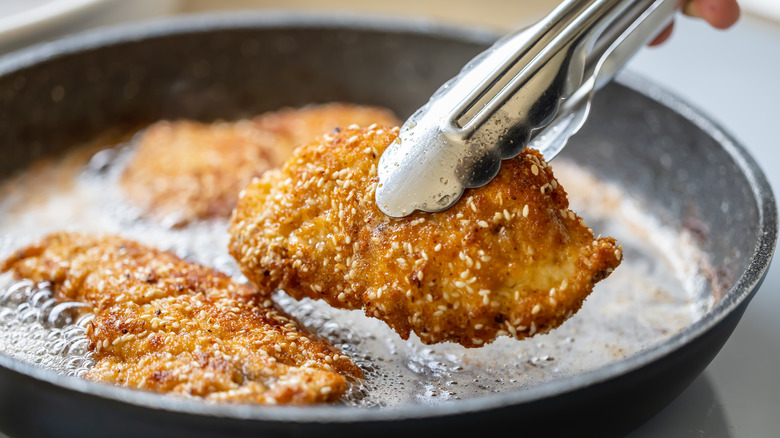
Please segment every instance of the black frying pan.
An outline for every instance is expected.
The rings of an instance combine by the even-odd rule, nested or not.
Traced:
[[[776,243],[777,217],[774,198],[765,177],[745,150],[704,117],[670,95],[640,80],[624,77],[598,94],[589,122],[576,139],[579,146],[567,148],[566,158],[621,186],[639,198],[669,226],[685,229],[693,218],[704,233],[697,242],[713,269],[708,279],[722,295],[704,317],[662,343],[591,372],[554,380],[534,387],[441,404],[362,409],[341,406],[279,407],[209,404],[114,387],[65,376],[0,354],[0,429],[12,436],[332,436],[466,433],[481,436],[506,431],[516,434],[604,436],[627,432],[664,407],[704,369],[728,338],[766,273]],[[389,106],[403,117],[421,105],[431,92],[494,39],[492,35],[419,23],[277,15],[194,18],[92,32],[0,58],[0,175],[8,175],[29,165],[37,157],[62,152],[112,127],[134,127],[165,118],[240,118],[280,107],[338,100]],[[724,215],[719,207],[725,198],[739,214]],[[657,159],[667,153],[671,161]]]

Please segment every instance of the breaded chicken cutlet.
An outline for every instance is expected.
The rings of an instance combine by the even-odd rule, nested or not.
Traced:
[[[98,237],[79,234],[60,233],[46,236],[38,243],[20,250],[2,264],[2,271],[12,271],[16,277],[51,283],[56,297],[89,304],[95,316],[87,332],[96,365],[87,372],[87,378],[128,387],[200,397],[208,400],[273,404],[335,402],[347,390],[347,379],[362,378],[362,372],[350,359],[328,343],[308,333],[292,319],[277,309],[270,299],[259,294],[251,287],[235,283],[225,274],[181,259],[174,255],[114,236]]]
[[[235,204],[238,192],[253,178],[270,169],[280,166],[289,156],[295,147],[336,128],[345,128],[351,125],[368,126],[374,123],[397,125],[397,119],[390,111],[382,108],[337,103],[268,112],[250,120],[206,124],[192,121],[158,122],[147,128],[138,139],[137,148],[121,176],[120,185],[126,197],[152,217],[174,225],[182,225],[200,219],[218,217],[227,218]]]
[[[283,167],[255,180],[242,192],[231,221],[229,249],[246,276],[262,290],[281,289],[296,298],[322,299],[337,308],[364,309],[366,314],[383,320],[406,340],[412,331],[426,344],[450,341],[475,348],[506,334],[521,339],[554,329],[579,309],[596,282],[608,276],[619,264],[623,253],[613,238],[594,238],[593,232],[568,206],[566,194],[539,153],[530,149],[503,164],[497,177],[483,188],[469,189],[453,208],[437,213],[417,212],[403,219],[388,218],[375,206],[376,170],[380,155],[397,136],[398,128],[379,128],[363,130],[346,130],[324,136],[310,144],[299,147]]]

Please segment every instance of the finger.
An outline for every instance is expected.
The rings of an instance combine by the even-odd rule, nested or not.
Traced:
[[[671,35],[673,31],[674,26],[674,22],[669,25],[648,44],[651,46],[659,45],[668,39]]]
[[[687,15],[702,18],[715,28],[721,29],[725,29],[733,25],[740,18],[740,9],[736,0],[691,0],[686,3],[683,8],[683,12]]]

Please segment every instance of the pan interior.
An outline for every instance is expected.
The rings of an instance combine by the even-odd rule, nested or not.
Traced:
[[[225,223],[211,222],[174,230],[141,220],[116,192],[116,177],[134,147],[132,141],[95,153],[92,144],[79,148],[108,127],[139,126],[161,119],[236,119],[287,105],[339,101],[386,105],[404,118],[471,57],[485,47],[486,39],[460,35],[352,27],[322,28],[310,24],[199,30],[131,39],[43,60],[38,64],[0,75],[0,144],[4,144],[0,173],[6,180],[0,192],[0,257],[50,231],[61,230],[119,233],[238,276],[238,271],[226,251]],[[597,233],[615,236],[624,246],[625,261],[612,276],[600,283],[581,311],[555,332],[519,342],[504,338],[482,349],[469,350],[453,345],[424,346],[418,340],[402,341],[382,323],[356,312],[334,310],[319,302],[290,300],[281,292],[276,298],[294,315],[342,349],[363,368],[368,379],[353,388],[344,404],[356,406],[433,404],[529,387],[597,369],[659,344],[701,319],[734,284],[747,267],[760,231],[755,197],[740,167],[716,139],[683,114],[687,109],[671,108],[625,85],[612,84],[600,92],[587,125],[552,165],[573,206]],[[49,301],[45,285],[17,284],[6,277],[0,291],[0,352],[62,373],[79,376],[91,362],[78,321],[68,320],[69,310]],[[73,151],[60,158],[36,163],[39,157]]]
[[[419,403],[428,404],[523,388],[593,370],[626,357],[661,342],[698,320],[714,303],[705,255],[700,251],[689,232],[669,227],[616,185],[603,181],[587,169],[563,158],[554,165],[557,176],[569,192],[574,207],[598,233],[614,235],[624,246],[624,262],[611,277],[599,284],[581,311],[557,330],[522,342],[504,338],[481,349],[468,349],[452,344],[425,346],[415,338],[405,342],[380,321],[366,317],[360,312],[333,309],[321,302],[296,301],[279,292],[276,297],[286,310],[350,355],[366,373],[365,381],[353,387],[343,403],[354,406],[400,406]],[[1,255],[5,256],[43,234],[64,229],[95,233],[115,233],[174,252],[185,258],[228,272],[240,281],[245,281],[227,251],[226,221],[211,221],[177,229],[143,219],[135,208],[124,201],[116,183],[127,158],[133,153],[133,141],[92,153],[86,145],[62,159],[45,161],[5,183],[3,209],[0,215]],[[48,286],[12,281],[6,276],[1,293],[3,329],[0,333],[0,348],[6,354],[70,375],[81,376],[93,363],[83,328],[90,317],[76,318],[72,309],[51,299]]]

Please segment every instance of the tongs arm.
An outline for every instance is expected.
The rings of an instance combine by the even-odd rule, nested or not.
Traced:
[[[593,91],[608,82],[631,55],[654,36],[672,19],[677,0],[567,0],[536,25],[503,38],[464,67],[460,74],[442,86],[422,108],[409,118],[402,128],[398,138],[381,157],[378,170],[380,182],[376,195],[378,206],[389,216],[404,216],[416,210],[440,211],[454,204],[466,188],[484,185],[497,174],[502,159],[514,157],[532,142],[549,159],[559,152],[568,137],[577,131],[586,117]],[[539,134],[545,131],[545,142],[540,142]]]

